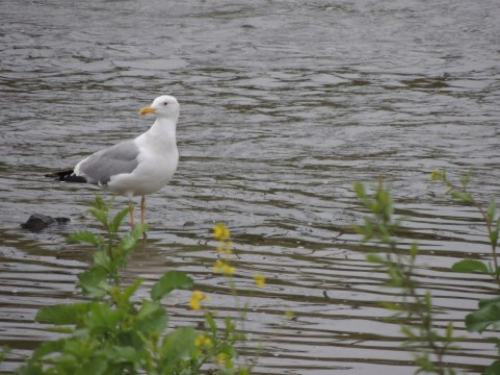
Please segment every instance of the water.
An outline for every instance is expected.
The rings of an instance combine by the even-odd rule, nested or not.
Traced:
[[[418,238],[422,252],[419,280],[433,292],[435,305],[446,308],[437,324],[453,320],[459,332],[467,336],[449,362],[467,373],[477,373],[496,356],[494,348],[483,336],[465,334],[462,319],[481,299],[498,293],[486,277],[451,273],[448,266],[465,256],[488,257],[485,232],[474,210],[444,198],[442,188],[429,182],[430,170],[446,167],[453,176],[474,168],[473,188],[485,201],[500,194],[500,63],[500,8],[495,0],[427,3],[414,1],[296,2],[127,1],[79,2],[4,0],[0,5],[1,64],[0,223],[0,341],[12,346],[14,356],[3,366],[9,371],[40,342],[54,336],[32,320],[39,306],[75,300],[74,281],[89,261],[89,249],[64,243],[66,234],[95,225],[85,210],[97,190],[48,182],[41,177],[44,173],[70,167],[90,153],[146,130],[153,120],[140,117],[136,111],[160,94],[175,94],[182,106],[177,135],[181,157],[178,173],[170,185],[148,198],[149,239],[147,248],[135,253],[127,273],[146,277],[149,286],[168,268],[189,271],[203,290],[212,295],[211,303],[234,317],[238,312],[221,276],[211,273],[217,254],[209,233],[214,221],[224,220],[232,230],[237,251],[237,281],[242,294],[254,291],[252,274],[259,273],[268,277],[266,289],[253,293],[246,331],[265,348],[256,372],[276,374],[412,374],[411,353],[401,348],[402,336],[396,323],[383,320],[389,313],[377,305],[378,300],[395,298],[392,291],[379,286],[384,277],[363,259],[366,251],[348,228],[364,214],[351,189],[356,180],[374,185],[380,176],[392,188],[400,213],[409,216],[407,242]],[[36,233],[24,231],[18,225],[35,212],[72,218],[72,224]],[[202,318],[187,308],[188,292],[179,292],[166,301],[174,324],[196,323]],[[282,317],[286,310],[294,311],[297,319],[289,322]],[[118,197],[117,209],[126,201]]]

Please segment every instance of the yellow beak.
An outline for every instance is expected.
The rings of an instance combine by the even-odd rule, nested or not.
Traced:
[[[155,109],[154,108],[150,106],[146,106],[146,107],[141,108],[139,112],[139,114],[144,115],[151,113],[155,113]]]

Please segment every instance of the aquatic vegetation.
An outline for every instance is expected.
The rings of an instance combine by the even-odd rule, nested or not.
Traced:
[[[95,249],[91,266],[78,276],[78,288],[82,296],[81,302],[48,306],[39,310],[36,320],[49,326],[51,330],[62,334],[62,338],[42,343],[18,372],[20,374],[136,374],[140,373],[155,374],[192,375],[202,373],[214,375],[249,375],[254,365],[240,353],[247,341],[245,323],[251,300],[240,297],[235,278],[238,270],[231,232],[223,222],[214,224],[212,235],[216,242],[217,258],[211,267],[215,276],[222,278],[233,296],[239,317],[220,316],[215,301],[184,272],[169,270],[151,287],[147,298],[138,298],[136,293],[143,284],[143,279],[139,277],[125,283],[120,273],[126,266],[131,252],[136,249],[147,226],[139,225],[125,235],[119,231],[122,221],[129,214],[128,207],[110,218],[110,210],[113,200],[106,202],[97,197],[90,212],[103,228],[102,234],[82,230],[71,235],[68,241],[84,243]],[[419,262],[419,243],[407,244],[402,220],[396,213],[392,193],[380,182],[372,190],[359,183],[355,184],[354,189],[367,214],[363,221],[352,225],[370,250],[366,258],[376,270],[382,270],[386,276],[382,285],[399,290],[392,301],[380,301],[381,305],[395,313],[387,320],[404,322],[399,326],[405,339],[403,346],[413,353],[417,373],[429,373],[441,375],[453,375],[457,372],[447,363],[447,356],[454,354],[462,337],[458,337],[451,321],[443,324],[440,310],[433,304],[433,296],[418,279],[418,269],[424,266]],[[481,203],[469,189],[470,173],[464,176],[455,184],[444,171],[436,169],[431,174],[432,180],[442,183],[449,197],[476,208],[484,223],[492,256],[489,260],[465,259],[456,262],[450,269],[455,272],[484,273],[500,290],[500,269],[497,259],[497,251],[500,222],[496,203],[493,199],[487,204]],[[169,311],[161,304],[162,299],[180,289],[187,289],[192,291],[186,303],[203,322],[195,327],[185,326],[169,328]],[[500,327],[500,298],[498,294],[480,301],[478,309],[467,314],[463,320],[468,331],[482,333],[486,330]],[[254,289],[266,287],[266,275],[253,274]],[[500,373],[500,360],[496,360],[484,370],[486,375]],[[296,320],[294,311],[284,311],[284,319]],[[496,335],[491,341],[500,347],[500,335]],[[0,353],[0,361],[9,351],[5,347]]]
[[[495,343],[497,348],[500,348],[500,335],[498,335],[498,327],[500,327],[500,268],[498,264],[497,250],[500,227],[500,215],[498,215],[497,204],[494,198],[491,198],[488,204],[483,204],[475,197],[468,187],[471,175],[470,171],[459,179],[459,184],[452,182],[447,176],[446,170],[435,169],[431,174],[431,179],[437,181],[444,183],[447,188],[446,193],[453,198],[462,202],[467,205],[475,207],[480,215],[485,226],[491,253],[491,260],[487,262],[474,259],[465,259],[457,262],[452,266],[452,270],[457,272],[472,273],[477,272],[489,275],[499,288],[497,292],[499,296],[487,299],[483,299],[478,302],[478,309],[468,314],[465,318],[465,326],[469,332],[477,332],[482,333],[488,328],[494,327],[497,331],[497,336],[488,338]],[[500,373],[500,358],[491,364],[485,371],[485,374],[496,374]]]
[[[372,194],[368,194],[364,185],[360,183],[355,184],[354,189],[359,199],[369,213],[362,224],[353,224],[356,231],[361,235],[363,243],[371,243],[373,250],[366,256],[367,260],[386,273],[387,279],[383,286],[400,289],[400,301],[382,301],[381,305],[396,313],[389,319],[404,318],[406,322],[399,327],[406,338],[404,345],[413,351],[417,373],[432,373],[440,375],[453,375],[457,372],[447,365],[445,357],[455,348],[460,338],[456,336],[452,322],[448,322],[444,327],[435,323],[439,313],[433,305],[432,296],[415,278],[419,251],[418,243],[414,242],[405,249],[398,240],[398,232],[401,228],[401,220],[395,217],[393,199],[390,191],[384,187],[381,179],[378,185],[374,188]],[[485,208],[468,189],[470,173],[460,178],[460,185],[454,183],[447,177],[446,172],[436,169],[431,174],[431,180],[443,182],[450,196],[476,208],[480,214],[486,227],[491,250],[492,259],[490,263],[468,258],[457,262],[450,268],[457,272],[480,272],[490,275],[495,283],[499,283],[500,268],[498,267],[496,250],[500,225],[500,219],[497,214],[496,203],[493,199]],[[465,316],[465,326],[469,332],[482,332],[489,326],[500,326],[500,296],[479,301],[479,309]],[[500,370],[500,360],[496,360],[485,370],[485,374],[497,374]],[[500,337],[494,337],[490,339],[500,348]]]
[[[246,363],[241,364],[236,346],[246,339],[229,317],[224,318],[224,328],[219,328],[212,312],[202,306],[211,298],[200,290],[193,291],[188,305],[194,310],[202,310],[208,328],[183,326],[168,329],[168,310],[160,303],[163,298],[178,289],[193,289],[194,280],[182,271],[167,271],[150,289],[148,298],[139,299],[135,294],[144,280],[139,277],[127,283],[123,282],[120,271],[127,265],[130,252],[136,248],[147,226],[138,224],[128,234],[120,235],[119,229],[122,222],[129,212],[129,207],[110,218],[109,214],[113,199],[106,203],[102,198],[97,197],[90,212],[105,230],[104,234],[96,234],[90,231],[80,231],[71,235],[68,241],[90,244],[95,250],[91,266],[78,276],[78,288],[85,299],[81,302],[42,307],[37,313],[36,321],[50,325],[50,329],[64,335],[61,339],[42,343],[17,373],[22,374],[148,374],[189,375],[199,374],[201,370],[215,375],[250,374],[251,367]],[[218,223],[214,230],[215,237],[221,241],[224,249],[229,246],[230,231],[223,225]],[[227,258],[223,263],[216,263],[222,272],[229,277],[236,271]],[[226,256],[231,254],[225,250]]]

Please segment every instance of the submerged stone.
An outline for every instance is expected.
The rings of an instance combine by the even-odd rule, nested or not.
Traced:
[[[71,221],[66,217],[52,217],[47,215],[39,214],[32,214],[26,222],[21,224],[21,228],[35,231],[39,231],[44,229],[52,225],[56,225],[65,224]]]

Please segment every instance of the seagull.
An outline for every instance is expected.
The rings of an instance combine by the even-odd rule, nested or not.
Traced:
[[[145,223],[146,196],[160,190],[173,176],[177,168],[179,157],[176,141],[176,127],[180,111],[180,105],[174,96],[164,95],[155,99],[150,106],[143,107],[138,113],[142,115],[151,114],[156,115],[156,120],[149,130],[134,139],[121,142],[113,146],[90,155],[79,162],[74,169],[45,175],[59,181],[87,183],[95,185],[114,194],[127,197],[130,210],[130,225],[134,229],[134,210],[133,197],[141,195],[141,224]]]

